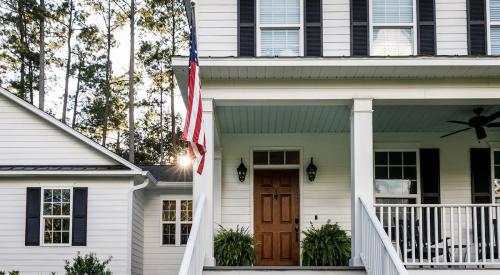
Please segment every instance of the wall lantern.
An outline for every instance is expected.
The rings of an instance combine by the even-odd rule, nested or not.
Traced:
[[[308,178],[310,182],[313,182],[315,180],[317,171],[317,167],[315,166],[313,162],[313,158],[311,158],[311,161],[306,170],[307,172]]]
[[[237,168],[238,177],[240,182],[244,182],[246,177],[247,169],[242,160],[241,158],[241,162],[240,164]]]

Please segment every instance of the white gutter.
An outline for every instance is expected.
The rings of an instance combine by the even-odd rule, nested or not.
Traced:
[[[48,171],[39,171],[33,170],[35,171],[17,170],[8,170],[6,171],[0,171],[0,177],[6,176],[11,177],[16,176],[14,177],[21,176],[66,176],[70,175],[79,176],[126,176],[143,175],[142,171],[127,170],[125,171],[62,171],[58,170]]]

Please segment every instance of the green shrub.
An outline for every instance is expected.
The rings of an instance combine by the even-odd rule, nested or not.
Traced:
[[[112,273],[107,267],[111,260],[111,257],[101,262],[92,252],[82,257],[79,255],[73,259],[73,263],[67,260],[65,262],[65,267],[66,275],[111,275]]]
[[[222,266],[245,266],[254,265],[256,258],[254,247],[257,243],[249,232],[247,228],[237,226],[236,230],[230,229],[228,230],[219,225],[219,229],[215,238],[214,247],[215,245],[215,257],[217,265]]]
[[[304,231],[305,237],[302,243],[302,263],[306,266],[344,266],[348,264],[351,254],[351,244],[350,237],[336,224],[330,224],[330,220],[319,228],[315,228],[311,222],[311,228]]]
[[[10,271],[9,270],[8,275],[18,275],[20,274],[19,271]],[[0,271],[0,275],[6,275],[5,271]]]

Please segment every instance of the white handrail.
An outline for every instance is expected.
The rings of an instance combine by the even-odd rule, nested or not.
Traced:
[[[384,229],[371,207],[367,207],[366,203],[360,198],[361,208],[361,224],[363,240],[360,256],[365,266],[367,273],[371,275],[375,274],[392,275],[409,275],[398,255]]]
[[[186,247],[184,253],[178,275],[200,275],[202,274],[205,256],[205,250],[204,241],[205,237],[204,230],[201,230],[201,228],[207,228],[205,215],[204,214],[204,210],[205,198],[203,194],[198,199],[196,208],[194,214],[193,221],[190,233]]]

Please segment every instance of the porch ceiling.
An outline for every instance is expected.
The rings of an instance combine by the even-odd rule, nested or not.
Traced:
[[[344,133],[350,131],[350,110],[348,106],[317,106],[313,105],[301,106],[217,106],[216,113],[220,133]],[[466,121],[474,115],[472,109],[479,106],[463,105],[404,106],[382,105],[374,107],[373,120],[375,132],[433,132],[442,133],[460,129],[460,125],[454,125],[445,121],[449,120],[457,120]],[[482,106],[485,108],[484,114],[489,114],[500,109],[499,105]]]

